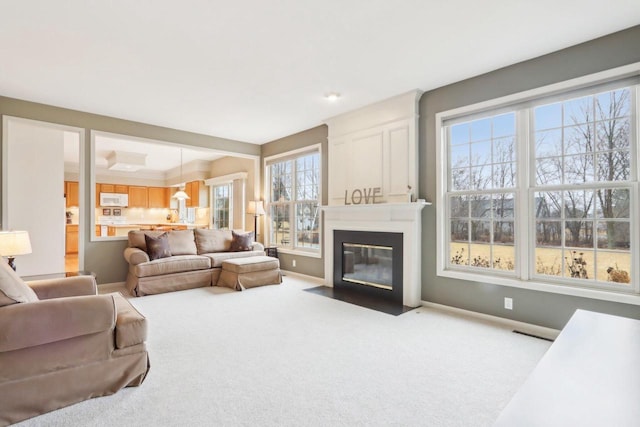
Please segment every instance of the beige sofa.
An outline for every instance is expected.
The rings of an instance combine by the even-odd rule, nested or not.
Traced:
[[[124,387],[141,385],[149,369],[148,355],[145,344],[147,329],[146,319],[119,293],[98,295],[95,280],[91,275],[24,283],[7,264],[4,259],[0,259],[0,427],[91,398],[113,394]]]
[[[128,235],[129,244],[123,254],[129,265],[126,287],[133,295],[140,296],[208,286],[216,286],[221,270],[222,262],[228,259],[265,255],[263,245],[254,241],[250,250],[234,252],[230,251],[233,238],[232,231],[228,230],[197,229],[193,230],[180,230],[168,231],[168,240],[171,256],[163,258],[151,260],[146,247],[145,234],[156,238],[165,232],[159,231],[131,231]]]

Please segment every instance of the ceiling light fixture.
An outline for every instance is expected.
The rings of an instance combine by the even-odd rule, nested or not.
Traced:
[[[187,199],[191,199],[190,198],[186,192],[184,191],[185,187],[183,180],[182,169],[183,158],[182,147],[180,150],[180,179],[181,185],[180,183],[179,190],[171,197],[173,198],[181,200]]]
[[[327,94],[326,93],[325,97],[328,101],[333,102],[337,101],[340,97],[340,93],[335,92],[331,92]]]

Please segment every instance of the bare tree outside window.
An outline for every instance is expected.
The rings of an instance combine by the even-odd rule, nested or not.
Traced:
[[[637,148],[634,109],[634,88],[625,87],[542,104],[516,106],[514,110],[467,121],[456,117],[454,124],[445,124],[448,182],[446,193],[446,213],[449,233],[447,267],[517,274],[516,249],[522,240],[528,244],[519,248],[531,256],[517,260],[530,260],[522,268],[538,279],[551,276],[566,283],[599,287],[628,285],[633,274],[631,246],[632,216],[631,207],[636,197],[633,154]],[[529,208],[524,212],[516,211],[521,205]],[[519,240],[518,232],[526,232],[525,236]]]
[[[536,186],[542,188],[548,186],[563,187],[560,191],[535,193],[537,244],[539,257],[544,258],[545,251],[542,247],[556,247],[555,256],[561,251],[561,260],[554,260],[565,264],[561,272],[564,277],[607,281],[608,277],[607,269],[616,264],[626,271],[630,271],[629,233],[630,224],[628,188],[621,188],[620,184],[629,181],[631,169],[630,130],[630,89],[621,89],[541,106],[534,109],[534,125],[536,164]]]
[[[319,207],[320,193],[320,154],[315,152],[301,155],[296,158],[275,163],[269,164],[270,194],[270,199],[268,204],[270,223],[270,242],[276,246],[314,250],[318,250],[320,246],[320,211]]]
[[[507,113],[455,125],[449,128],[450,188],[458,195],[450,197],[450,260],[454,264],[479,268],[511,271],[515,271],[515,227],[514,220],[515,200],[514,193],[516,178],[515,113]]]

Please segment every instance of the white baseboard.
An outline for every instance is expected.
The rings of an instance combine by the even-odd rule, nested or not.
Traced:
[[[422,306],[473,318],[493,322],[524,333],[535,335],[552,340],[556,339],[560,332],[559,330],[554,329],[527,323],[476,312],[426,301],[421,301]]]
[[[283,275],[296,277],[310,281],[322,285],[324,285],[324,278],[321,278],[300,273],[288,270],[281,269]]]

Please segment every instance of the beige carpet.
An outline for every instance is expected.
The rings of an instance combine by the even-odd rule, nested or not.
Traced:
[[[318,286],[287,275],[283,284],[235,292],[206,288],[132,299],[136,307],[149,318],[150,326],[148,345],[152,368],[143,386],[123,390],[114,395],[90,400],[26,421],[22,425],[45,426],[178,426],[220,425],[240,426],[490,426],[549,346],[549,342],[513,333],[504,327],[449,314],[423,307],[396,317],[303,291],[303,287]]]

